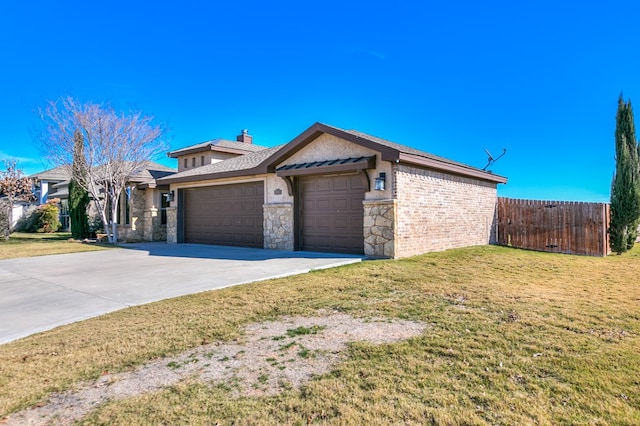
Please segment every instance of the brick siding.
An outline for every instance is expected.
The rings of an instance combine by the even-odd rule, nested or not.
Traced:
[[[393,189],[397,204],[396,257],[404,257],[428,252],[475,245],[486,245],[494,240],[495,220],[497,197],[496,184],[397,164],[394,168]]]

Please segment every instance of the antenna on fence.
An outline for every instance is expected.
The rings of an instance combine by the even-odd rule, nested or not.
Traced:
[[[506,148],[503,148],[503,150],[502,154],[495,158],[492,155],[488,150],[489,149],[485,149],[485,151],[488,156],[488,161],[487,165],[481,170],[485,171],[491,164],[496,162],[497,161],[506,154]]]

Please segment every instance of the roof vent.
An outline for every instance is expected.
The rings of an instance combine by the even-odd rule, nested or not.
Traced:
[[[247,129],[243,129],[241,132],[241,134],[235,139],[239,142],[245,143],[252,144],[252,136],[248,134],[248,130]]]

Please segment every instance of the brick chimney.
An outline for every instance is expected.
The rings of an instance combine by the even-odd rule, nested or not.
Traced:
[[[252,136],[248,134],[248,130],[247,129],[243,129],[241,133],[241,135],[237,136],[236,140],[239,142],[245,143],[252,144]]]

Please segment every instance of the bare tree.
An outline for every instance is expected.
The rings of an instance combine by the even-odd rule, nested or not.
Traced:
[[[40,140],[43,153],[52,163],[69,169],[69,174],[76,177],[77,184],[89,192],[101,216],[110,243],[117,244],[117,220],[118,204],[129,179],[147,165],[151,159],[166,152],[167,146],[162,137],[164,132],[161,126],[152,124],[153,117],[143,115],[139,112],[117,112],[110,105],[91,103],[82,103],[70,96],[54,101],[50,101],[39,113],[46,126]],[[84,151],[85,162],[82,171],[72,170],[75,142],[79,131],[84,141]]]
[[[30,201],[34,198],[32,190],[32,184],[31,179],[27,178],[17,164],[17,160],[12,159],[4,160],[4,170],[0,170],[0,198],[4,199],[7,209],[6,213],[6,224],[0,231],[4,239],[8,239],[11,233],[12,225],[13,206],[16,201]]]

